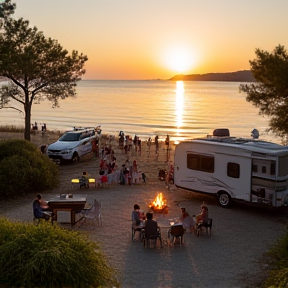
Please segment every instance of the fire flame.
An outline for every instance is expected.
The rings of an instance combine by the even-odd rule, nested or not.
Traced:
[[[164,198],[162,193],[159,193],[154,200],[150,206],[151,207],[154,209],[162,209],[166,206],[166,202],[165,198]]]

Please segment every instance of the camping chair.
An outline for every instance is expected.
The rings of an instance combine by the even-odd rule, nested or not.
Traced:
[[[141,232],[143,241],[144,247],[148,247],[150,245],[151,239],[154,243],[154,246],[156,246],[158,238],[160,242],[160,247],[163,248],[162,242],[162,238],[161,234],[160,229],[158,226],[158,223],[155,221],[146,221],[145,227],[143,228]]]
[[[93,204],[91,208],[92,209],[83,209],[81,212],[81,213],[83,216],[84,220],[82,224],[83,225],[86,221],[86,219],[96,220],[98,223],[99,227],[102,227],[102,221],[101,212],[102,206],[100,202],[99,202],[95,199]]]
[[[199,222],[197,226],[197,230],[196,232],[197,236],[199,236],[202,229],[202,227],[206,228],[206,233],[208,236],[208,232],[209,230],[209,234],[211,238],[211,232],[213,219],[212,218],[208,218],[206,222],[200,223]]]
[[[172,240],[171,238],[173,244],[176,244],[176,242],[178,239],[181,246],[183,243],[183,237],[185,232],[185,228],[184,230],[183,225],[181,225],[175,224],[177,225],[172,225],[168,231],[168,238],[169,240],[172,236]]]

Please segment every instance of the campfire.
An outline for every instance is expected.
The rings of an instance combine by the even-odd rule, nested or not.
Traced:
[[[162,193],[159,193],[154,200],[149,206],[154,212],[163,212],[168,213],[168,206],[166,204],[166,200],[163,195]]]

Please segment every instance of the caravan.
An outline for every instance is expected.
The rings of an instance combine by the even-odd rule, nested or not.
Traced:
[[[263,204],[275,207],[288,206],[288,147],[273,143],[254,139],[249,139],[230,137],[230,133],[228,129],[216,129],[213,133],[205,138],[201,138],[183,141],[176,146],[174,164],[174,182],[177,187],[187,189],[192,191],[212,194],[216,195],[219,203],[222,207],[229,207],[233,200],[237,200],[256,203]]]

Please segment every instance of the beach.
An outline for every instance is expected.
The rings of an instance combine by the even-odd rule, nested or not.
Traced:
[[[66,193],[86,195],[89,203],[96,199],[102,204],[102,228],[88,219],[84,224],[80,221],[73,228],[68,224],[58,224],[67,229],[72,229],[82,233],[88,233],[91,240],[99,242],[110,264],[117,269],[121,286],[125,288],[140,287],[168,287],[224,288],[237,287],[242,288],[255,287],[265,275],[264,267],[260,264],[262,254],[281,236],[285,233],[287,222],[285,214],[279,211],[240,204],[236,204],[230,209],[225,209],[219,206],[215,198],[207,195],[194,193],[177,188],[172,184],[167,185],[164,181],[158,180],[158,173],[160,169],[166,169],[173,160],[175,146],[171,144],[168,148],[162,141],[157,152],[154,143],[149,146],[144,140],[140,151],[132,150],[127,154],[118,144],[118,136],[110,139],[103,134],[101,143],[111,147],[114,151],[118,167],[125,163],[132,164],[133,160],[137,161],[140,169],[147,177],[146,183],[140,183],[132,185],[120,185],[115,183],[108,187],[91,187],[87,189],[74,188],[71,184],[71,179],[81,176],[83,171],[87,171],[91,177],[99,177],[99,158],[93,159],[92,153],[84,157],[76,164],[59,165],[60,177],[60,184],[57,189],[43,192],[42,196],[46,200],[61,193]],[[142,242],[131,242],[131,214],[134,204],[138,203],[144,212],[148,212],[150,203],[160,191],[165,196],[168,206],[168,214],[154,213],[154,217],[159,223],[164,241],[163,250],[159,247],[153,248],[144,248]],[[167,230],[169,226],[169,219],[177,217],[181,214],[181,207],[185,207],[190,215],[200,213],[200,206],[204,200],[208,205],[209,215],[213,220],[211,237],[203,232],[198,238],[194,233],[186,232],[184,236],[184,244],[175,246],[170,244],[167,237]],[[14,221],[33,222],[32,203],[35,196],[33,193],[14,199],[0,202],[1,215]],[[31,135],[31,141],[39,147],[53,142],[60,136],[55,132],[48,132],[43,137],[40,132]],[[23,139],[23,135],[18,133],[0,133],[0,139]]]

